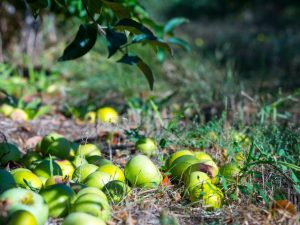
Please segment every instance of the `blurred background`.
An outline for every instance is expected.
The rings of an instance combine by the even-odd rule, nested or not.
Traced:
[[[76,108],[79,116],[84,114],[80,110],[86,111],[105,104],[114,105],[121,111],[127,108],[137,108],[146,104],[149,99],[155,99],[159,108],[167,104],[171,112],[179,111],[191,118],[197,115],[200,121],[207,121],[216,116],[220,116],[224,110],[230,111],[230,117],[250,124],[258,118],[261,120],[270,119],[286,123],[299,121],[300,61],[300,17],[300,2],[296,0],[247,0],[243,1],[223,0],[200,0],[140,1],[152,18],[163,25],[173,17],[186,17],[185,23],[176,28],[175,34],[189,44],[182,47],[174,46],[174,57],[162,53],[157,55],[146,47],[138,50],[147,60],[154,72],[156,78],[154,91],[150,91],[146,80],[140,71],[125,65],[115,63],[115,59],[107,59],[106,41],[100,38],[92,52],[77,60],[63,63],[56,62],[66,45],[72,40],[85,13],[79,1],[72,0],[68,1],[68,14],[55,6],[43,11],[38,19],[34,20],[29,10],[25,10],[24,2],[15,0],[10,1],[2,0],[0,5],[0,71],[1,76],[0,88],[9,94],[27,100],[44,92],[48,94],[41,97],[50,104],[60,102],[59,110],[67,115],[71,108]]]

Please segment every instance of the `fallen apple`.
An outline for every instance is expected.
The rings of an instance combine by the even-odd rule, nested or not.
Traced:
[[[58,164],[62,171],[62,176],[65,177],[72,178],[73,174],[75,170],[74,166],[73,165],[70,161],[65,159],[66,160],[58,160],[58,159],[54,161]]]
[[[18,147],[13,144],[5,142],[1,143],[0,144],[0,165],[6,165],[7,163],[12,161],[15,162],[19,161],[21,157],[21,154],[18,148]]]
[[[17,186],[20,187],[28,189],[33,189],[38,190],[42,188],[43,184],[39,177],[33,173],[29,170],[25,170],[22,168],[18,168],[20,169],[16,169],[11,172]]]
[[[93,156],[91,156],[87,158],[88,163],[95,165],[99,167],[107,164],[113,164],[113,162],[109,160],[104,158],[105,157],[95,155]]]
[[[87,123],[94,124],[96,121],[96,112],[91,111],[91,112],[86,113],[84,117],[84,121],[89,122]]]
[[[115,165],[111,164],[105,164],[107,165],[103,165],[98,168],[97,171],[104,172],[110,175],[111,176],[111,180],[118,180],[124,182],[125,182],[125,177],[123,172],[120,168]]]
[[[109,123],[114,123],[114,124],[118,123],[119,118],[118,114],[116,110],[110,107],[104,107],[97,110],[97,118],[100,122]]]
[[[70,210],[72,198],[76,197],[75,196],[75,193],[70,187],[65,184],[54,184],[40,191],[40,193],[39,193],[44,199],[48,205],[49,209],[49,216],[56,218],[65,216],[68,212]]]
[[[101,219],[97,217],[95,217],[86,213],[80,212],[76,212],[69,214],[65,219],[62,224],[63,225],[106,225],[106,223]]]
[[[96,155],[99,156],[101,156],[101,152],[99,148],[96,145],[89,143],[85,144],[82,144],[80,145],[75,153],[76,155],[80,156],[84,156],[85,158]]]
[[[68,178],[61,176],[52,176],[50,177],[49,177],[46,181],[44,186],[46,187],[56,184],[62,183],[66,183],[68,182]]]
[[[27,113],[22,109],[17,108],[13,110],[10,115],[10,118],[15,121],[25,121],[29,120],[29,117]]]
[[[105,193],[111,203],[112,202],[113,204],[117,204],[121,202],[129,194],[131,190],[130,189],[124,182],[118,180],[114,180],[109,182],[103,187],[103,192]]]
[[[156,154],[158,149],[157,145],[154,140],[153,140],[150,138],[141,138],[136,142],[135,147],[135,149],[140,152],[148,156],[150,156]]]
[[[236,178],[239,174],[241,170],[238,163],[231,162],[233,163],[228,163],[223,165],[220,169],[220,175],[224,176],[228,182],[234,182]]]
[[[82,165],[85,164],[89,163],[88,162],[85,158],[85,157],[78,155],[79,156],[75,156],[72,160],[73,161],[71,161],[75,168],[77,168]]]
[[[169,172],[171,173],[171,177],[175,180],[180,181],[182,181],[185,170],[190,166],[199,162],[199,160],[195,157],[192,155],[185,155],[181,156],[172,162]]]
[[[21,188],[13,188],[6,191],[0,195],[0,205],[4,205],[7,206],[3,209],[6,211],[1,213],[3,214],[7,214],[9,218],[13,213],[19,210],[25,210],[29,212],[34,216],[36,220],[38,225],[44,225],[46,222],[48,218],[48,207],[41,195],[38,194],[30,190],[25,189]]]
[[[170,155],[166,161],[165,165],[165,169],[168,170],[169,170],[174,161],[178,158],[185,155],[193,155],[193,153],[189,150],[182,150],[178,151]]]
[[[8,116],[13,112],[14,109],[15,108],[10,105],[6,104],[2,104],[0,108],[0,113],[7,117]]]
[[[7,171],[3,169],[0,169],[0,194],[9,189],[12,188],[16,187],[16,184],[14,179],[12,175]]]
[[[56,133],[50,133],[43,138],[41,144],[41,150],[43,154],[44,155],[49,156],[47,155],[55,156],[59,157],[61,159],[66,159],[70,158],[71,147],[70,142],[61,135]]]
[[[72,180],[78,183],[82,183],[87,177],[98,169],[98,167],[92,164],[83,164],[75,169],[74,174],[73,172]]]
[[[40,177],[43,177],[47,179],[52,176],[58,175],[62,175],[62,171],[58,164],[53,160],[52,160],[44,159],[46,160],[42,160],[34,169],[33,172]]]
[[[7,225],[38,225],[37,221],[33,214],[26,210],[20,210],[13,212],[9,219]]]
[[[212,210],[219,209],[221,206],[223,201],[224,195],[220,189],[214,185],[209,183],[207,183],[203,185],[203,193],[204,191],[203,199],[203,206],[208,210]]]
[[[104,185],[110,181],[111,181],[111,175],[103,172],[97,171],[96,171],[92,173],[85,179],[84,184],[89,187],[95,187],[101,189],[105,186]]]
[[[202,151],[197,151],[199,152],[194,152],[194,156],[201,161],[213,161],[212,157],[208,154]]]
[[[89,194],[85,194],[78,197],[74,203],[72,207],[72,212],[83,212],[99,218],[103,220],[104,221],[108,221],[111,217],[111,213],[110,206],[107,201],[106,201],[100,196],[96,194],[90,193]]]
[[[205,161],[202,161],[195,163],[192,164],[188,167],[183,175],[183,180],[185,180],[187,176],[191,173],[196,171],[200,171],[206,173],[211,179],[213,184],[218,182],[218,177],[219,169],[215,162],[213,161],[209,161],[203,160]]]
[[[39,161],[37,160],[42,160],[42,158],[38,152],[34,151],[30,151],[28,152],[21,158],[20,163],[24,166],[30,169],[34,169],[34,168],[36,164],[33,162]]]
[[[88,194],[96,194],[101,197],[106,201],[108,202],[107,196],[106,196],[104,192],[99,189],[95,187],[87,187],[85,188],[84,188],[78,192],[76,196],[77,198],[81,196],[81,195]]]
[[[199,171],[195,171],[190,173],[189,174],[185,181],[185,186],[188,191],[189,191],[195,187],[198,186],[202,187],[204,183],[211,183],[211,179],[210,178],[206,173]]]
[[[125,167],[124,172],[126,178],[130,183],[132,186],[139,187],[150,188],[159,186],[162,180],[162,176],[159,170],[158,169],[148,157],[144,155],[137,155],[130,159],[127,163]]]

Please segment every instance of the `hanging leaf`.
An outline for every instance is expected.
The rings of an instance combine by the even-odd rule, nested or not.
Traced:
[[[97,31],[95,27],[93,25],[89,24],[81,24],[75,38],[71,44],[64,50],[63,54],[59,59],[59,61],[63,61],[75,59],[80,57],[86,54],[94,45],[96,41],[97,37]]]
[[[118,23],[114,26],[119,29],[124,29],[129,31],[135,34],[146,34],[146,35],[155,37],[151,30],[150,30],[146,27],[140,23],[131,19],[126,18],[116,22]]]
[[[127,43],[127,38],[125,34],[120,32],[117,32],[110,28],[110,27],[107,29],[106,36],[106,37],[108,41],[108,46],[109,54],[108,58],[109,58],[116,53],[119,48],[123,45]]]
[[[129,18],[130,16],[130,10],[124,6],[120,3],[114,2],[103,0],[101,0],[104,4],[105,5],[113,11],[117,16],[118,17],[122,19],[123,18]]]
[[[181,47],[187,51],[188,51],[188,52],[192,50],[192,49],[191,45],[187,42],[179,38],[173,37],[169,38],[167,41],[168,43],[177,45]]]
[[[168,44],[163,41],[163,40],[156,37],[152,35],[144,34],[140,34],[135,36],[134,36],[132,40],[132,43],[148,43],[152,45],[154,47],[159,47],[167,51],[172,55],[172,50]]]
[[[178,18],[174,18],[170,20],[165,24],[164,29],[164,33],[172,33],[174,29],[184,23],[189,21],[188,19],[181,17],[176,17]]]
[[[121,59],[116,62],[118,62],[127,64],[131,65],[135,65],[142,71],[146,78],[149,84],[151,90],[153,90],[154,81],[154,77],[151,69],[148,65],[144,63],[142,59],[137,56],[131,56],[127,54],[125,54]]]

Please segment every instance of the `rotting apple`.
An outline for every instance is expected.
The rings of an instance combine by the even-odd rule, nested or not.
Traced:
[[[97,110],[97,119],[102,122],[107,123],[114,123],[114,124],[118,123],[119,117],[119,116],[116,110],[110,107],[102,107]]]
[[[74,203],[72,207],[72,212],[82,212],[87,213],[93,216],[98,217],[105,221],[108,221],[111,217],[111,211],[110,206],[107,201],[106,201],[100,196],[96,194],[90,193],[89,194],[85,194],[78,197]]]
[[[12,188],[16,187],[16,184],[14,179],[12,175],[7,171],[3,169],[0,169],[0,194],[9,189]]]
[[[15,212],[19,210],[26,210],[30,212],[35,218],[38,224],[39,225],[44,225],[46,222],[48,218],[48,207],[41,195],[38,194],[30,190],[25,189],[21,188],[14,188],[7,190],[3,193],[0,196],[0,205],[4,206],[3,212],[9,217]]]
[[[155,142],[155,141],[150,138],[141,138],[136,142],[135,147],[135,149],[140,152],[148,156],[151,156],[157,153],[158,148],[156,143]]]
[[[118,180],[123,182],[125,181],[125,177],[123,172],[118,166],[111,164],[105,164],[107,165],[103,165],[98,168],[97,171],[104,172],[110,175],[111,176],[111,180]]]
[[[124,171],[125,176],[132,186],[139,187],[150,188],[159,186],[162,180],[162,176],[160,172],[156,166],[154,164],[147,156],[143,155],[137,155],[130,159],[125,166]]]
[[[5,165],[9,162],[11,161],[16,162],[20,160],[21,156],[21,154],[17,146],[13,144],[5,142],[1,143],[0,144],[0,165]]]
[[[49,216],[54,217],[56,218],[65,216],[70,209],[72,200],[75,196],[75,192],[68,186],[65,184],[54,184],[40,191],[40,193],[39,193],[44,199],[47,203],[49,208]]]
[[[96,171],[92,173],[85,179],[84,184],[89,187],[95,187],[101,189],[103,188],[105,184],[112,180],[111,177],[111,175],[104,172]]]
[[[99,218],[86,213],[80,212],[76,212],[69,214],[65,219],[62,224],[63,225],[100,225],[106,225],[106,224],[103,220]]]
[[[72,180],[78,183],[82,183],[87,177],[98,169],[98,167],[92,164],[83,164],[75,169],[74,174],[73,172]]]

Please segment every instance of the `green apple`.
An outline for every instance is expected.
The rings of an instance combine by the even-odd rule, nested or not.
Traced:
[[[15,121],[25,121],[29,120],[29,117],[27,113],[22,109],[19,109],[17,108],[13,110],[10,115],[10,118]]]
[[[208,154],[202,151],[197,151],[199,152],[194,152],[194,156],[201,161],[213,161],[212,157]]]
[[[52,176],[57,175],[62,175],[62,171],[58,164],[53,160],[50,160],[52,161],[45,159],[47,160],[43,160],[34,168],[33,172],[37,175],[41,177],[43,177],[47,179]]]
[[[56,184],[62,183],[66,183],[68,182],[68,178],[67,177],[59,176],[53,176],[49,177],[46,181],[44,186],[46,187]]]
[[[168,159],[167,159],[165,164],[166,170],[169,170],[175,160],[180,157],[186,155],[193,155],[193,153],[189,150],[182,150],[178,151],[170,155]]]
[[[9,162],[11,161],[16,162],[20,160],[21,156],[21,154],[17,146],[14,145],[14,144],[3,142],[4,143],[0,143],[0,165],[5,165]]]
[[[239,174],[241,170],[239,164],[234,162],[230,163],[228,163],[223,165],[220,169],[220,174],[225,177],[227,181],[231,182],[235,182],[234,181]]]
[[[212,210],[219,209],[221,206],[223,201],[224,195],[220,189],[214,185],[212,184],[207,183],[203,185],[203,206],[208,210]]]
[[[96,121],[96,112],[91,111],[91,112],[86,113],[84,117],[84,121],[89,122],[87,123],[94,124]]]
[[[97,217],[95,217],[86,213],[80,212],[76,212],[68,215],[63,222],[62,225],[106,225],[106,223],[101,219]]]
[[[20,163],[24,166],[31,169],[32,167],[32,170],[35,166],[35,163],[33,163],[39,160],[42,160],[42,158],[38,152],[34,151],[29,151],[21,158]]]
[[[109,123],[114,123],[114,124],[118,123],[119,118],[118,114],[116,110],[110,107],[104,107],[97,110],[97,118],[100,122]]]
[[[8,116],[13,112],[14,109],[15,108],[10,105],[6,104],[2,104],[0,108],[0,113],[7,117]]]
[[[109,220],[111,216],[111,212],[110,207],[107,201],[106,201],[100,196],[96,194],[90,193],[89,194],[85,194],[78,197],[74,203],[72,208],[72,212],[82,212],[87,213],[93,216],[98,217],[105,221]]]
[[[206,173],[199,171],[195,171],[190,173],[189,174],[185,181],[185,186],[188,190],[192,189],[196,186],[201,186],[205,183],[211,183],[211,179],[210,178]]]
[[[112,180],[111,177],[111,175],[103,172],[97,171],[96,171],[91,174],[85,179],[84,184],[89,187],[95,187],[101,189],[103,188],[105,184]]]
[[[12,175],[7,171],[3,169],[0,169],[0,194],[7,190],[11,188],[16,187],[16,184],[14,179]]]
[[[84,164],[76,168],[73,175],[72,180],[78,183],[82,183],[87,177],[98,169],[98,167],[92,164]]]
[[[153,140],[150,138],[141,138],[136,142],[135,147],[135,149],[148,156],[150,156],[156,154],[158,149],[157,145],[154,140]]]
[[[130,183],[132,186],[139,187],[150,188],[159,186],[162,180],[162,176],[160,172],[156,166],[154,164],[147,156],[143,155],[137,155],[130,159],[127,163],[125,167],[124,172],[126,178]]]
[[[124,182],[118,180],[114,180],[109,182],[103,187],[103,192],[105,193],[111,203],[112,202],[113,204],[117,204],[121,202],[129,194],[131,190],[130,189]]]
[[[195,157],[192,155],[184,155],[179,157],[175,160],[174,160],[171,166],[169,171],[171,174],[172,179],[174,179],[178,181],[180,181],[183,179],[183,175],[186,169],[190,166],[194,164],[199,162],[199,160]]]
[[[104,158],[104,157],[96,155],[92,156],[91,156],[87,158],[88,163],[93,164],[99,167],[103,165],[109,164],[113,164],[113,162],[109,160]]]
[[[75,197],[75,193],[70,187],[65,184],[54,184],[40,191],[40,194],[44,199],[47,203],[49,208],[49,216],[54,217],[56,218],[65,216],[68,212],[70,208],[71,204],[71,200]]]
[[[84,164],[86,164],[89,162],[84,158],[86,157],[82,156],[78,155],[79,156],[75,156],[72,160],[73,161],[71,161],[75,168],[76,168]]]
[[[96,145],[89,143],[85,144],[81,144],[75,154],[80,156],[84,156],[86,158],[94,155],[101,156],[101,152],[99,148]]]
[[[47,156],[49,155],[56,156],[61,159],[66,159],[70,158],[71,154],[70,153],[71,151],[71,147],[70,142],[61,135],[56,133],[51,133],[47,135],[42,139],[41,148],[42,153]]]
[[[41,195],[38,194],[30,190],[25,189],[21,188],[13,188],[8,190],[7,190],[3,193],[0,196],[0,205],[7,204],[5,210],[5,211],[4,215],[6,212],[8,216],[10,216],[15,212],[19,210],[25,210],[29,212],[34,216],[36,220],[38,225],[44,225],[46,222],[48,218],[48,207]]]
[[[60,160],[58,159],[54,161],[58,164],[62,171],[62,176],[65,177],[72,178],[73,174],[75,170],[75,169],[72,163],[68,160]]]
[[[196,171],[200,171],[206,173],[212,179],[212,183],[217,183],[218,181],[218,176],[217,176],[219,172],[219,168],[218,167],[214,161],[209,161],[203,160],[205,161],[199,161],[201,162],[191,164],[186,170],[183,176],[184,181],[189,174],[190,173]]]
[[[97,171],[104,172],[110,175],[111,176],[111,180],[118,180],[124,182],[125,182],[125,177],[123,171],[118,167],[112,164],[105,164],[107,165],[103,165],[98,168]]]
[[[33,214],[26,210],[18,210],[11,214],[10,219],[9,218],[7,225],[38,225],[37,221]]]
[[[108,201],[107,197],[104,192],[99,189],[95,187],[88,187],[84,188],[78,192],[76,196],[77,198],[82,195],[87,194],[92,194],[90,193],[96,194],[101,197],[106,201],[108,202]]]
[[[25,170],[22,168],[18,169],[14,169],[16,170],[12,171],[12,175],[14,179],[17,186],[20,187],[28,189],[33,189],[31,188],[38,190],[42,188],[43,184],[39,177],[30,171]]]

